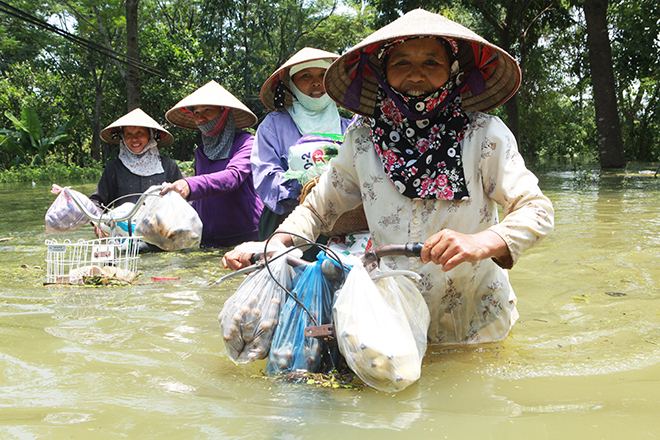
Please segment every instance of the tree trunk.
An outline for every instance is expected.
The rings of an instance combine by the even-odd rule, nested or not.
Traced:
[[[587,27],[587,41],[593,90],[601,168],[623,168],[626,163],[616,97],[610,41],[608,36],[607,19],[608,0],[585,0],[584,10]]]
[[[127,44],[127,56],[131,58],[127,66],[125,79],[127,96],[127,111],[129,112],[140,107],[141,96],[140,95],[140,81],[138,68],[131,60],[139,61],[138,26],[138,6],[139,0],[126,0],[126,22]]]
[[[103,100],[102,92],[97,94],[92,117],[93,117],[92,124],[92,156],[94,160],[98,162],[102,160],[101,153],[101,142],[100,133],[102,128],[100,120],[101,118],[101,112]]]
[[[94,62],[91,55],[88,60],[88,68],[93,80],[95,95],[94,105],[90,114],[87,106],[77,90],[73,92],[77,99],[78,104],[82,112],[92,128],[92,142],[91,146],[92,154],[92,158],[97,162],[102,160],[103,156],[101,149],[100,135],[101,127],[101,115],[103,102],[104,86],[104,74],[106,65],[104,60],[102,67],[97,71],[97,66]]]

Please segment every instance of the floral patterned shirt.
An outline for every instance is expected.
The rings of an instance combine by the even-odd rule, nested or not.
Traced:
[[[419,287],[432,315],[428,335],[429,343],[444,344],[492,342],[504,339],[519,316],[516,307],[516,298],[505,269],[511,268],[522,254],[552,232],[554,221],[554,212],[551,202],[540,190],[537,179],[525,166],[512,133],[499,118],[478,112],[468,113],[470,123],[463,140],[463,164],[469,195],[468,200],[445,200],[411,199],[401,195],[388,178],[370,137],[368,121],[361,117],[350,127],[337,157],[331,160],[329,169],[303,203],[279,227],[280,231],[294,232],[312,239],[331,228],[340,214],[363,203],[374,246],[393,243],[422,242],[445,227],[468,235],[490,229],[506,241],[511,257],[498,262],[488,259],[473,263],[463,263],[446,273],[433,263],[422,264],[418,258],[386,257],[383,262],[393,269],[410,269],[422,275]],[[497,204],[503,208],[504,218],[499,222]]]

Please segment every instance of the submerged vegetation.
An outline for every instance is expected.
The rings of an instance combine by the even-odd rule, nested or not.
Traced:
[[[255,376],[271,381],[292,383],[294,384],[326,388],[361,390],[364,386],[361,382],[357,383],[354,382],[355,377],[355,373],[343,374],[336,371],[328,373],[314,373],[303,370],[297,370],[291,372],[269,376],[270,375]]]

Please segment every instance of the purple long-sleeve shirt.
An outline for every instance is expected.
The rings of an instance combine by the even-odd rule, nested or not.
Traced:
[[[293,210],[298,204],[298,199],[302,189],[300,183],[295,179],[287,179],[283,175],[288,169],[288,149],[299,140],[302,136],[290,115],[286,110],[270,112],[259,126],[256,136],[256,148],[253,148],[251,158],[255,188],[265,206],[275,213],[280,215]],[[350,123],[349,119],[341,118],[341,129],[343,134]]]
[[[203,152],[202,146],[195,150],[195,176],[185,178],[190,188],[190,194],[188,198],[199,215],[203,225],[201,245],[205,247],[229,247],[248,241],[258,240],[258,223],[263,205],[254,188],[251,171],[250,156],[255,136],[245,131],[239,131],[235,135],[232,147],[227,159],[212,161]]]

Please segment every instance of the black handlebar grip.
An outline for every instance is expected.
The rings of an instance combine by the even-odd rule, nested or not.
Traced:
[[[420,257],[423,246],[423,243],[415,242],[411,243],[407,243],[405,246],[405,256],[410,257]]]
[[[261,258],[263,254],[261,253],[255,253],[250,257],[249,262],[252,264],[256,264]]]

